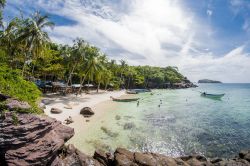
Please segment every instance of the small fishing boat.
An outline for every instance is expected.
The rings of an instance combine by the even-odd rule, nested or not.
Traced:
[[[139,100],[139,98],[127,98],[123,99],[115,98],[111,96],[110,98],[114,101],[121,102],[130,102]]]
[[[127,94],[138,94],[138,92],[131,90],[126,91]]]
[[[132,89],[128,90],[134,92],[139,93],[152,92],[151,89]]]
[[[201,96],[215,99],[220,99],[226,94],[209,94],[204,92],[200,94],[202,95]]]

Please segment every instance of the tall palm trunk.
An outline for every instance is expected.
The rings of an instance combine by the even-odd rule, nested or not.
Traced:
[[[77,93],[78,94],[82,93],[81,92],[84,81],[85,81],[86,75],[82,78],[82,79],[80,83],[80,87]]]
[[[68,87],[73,73],[74,73],[75,67],[76,67],[78,63],[76,63],[72,68],[71,72],[70,73],[67,81],[66,88]]]
[[[97,89],[97,93],[99,93],[100,83],[99,81]]]
[[[105,83],[105,90],[106,92],[107,88],[108,83]]]
[[[34,36],[32,36],[31,41],[29,43],[29,48],[27,53],[26,54],[25,59],[24,57],[24,62],[22,70],[22,78],[24,75],[25,69],[26,61],[29,53],[31,55],[32,44],[34,40]]]

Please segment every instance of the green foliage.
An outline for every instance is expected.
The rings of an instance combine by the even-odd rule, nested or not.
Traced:
[[[14,112],[12,112],[11,116],[12,114],[12,120],[14,125],[18,125],[19,121],[18,120],[17,114]]]
[[[7,118],[6,117],[6,113],[9,111],[7,109],[3,109],[1,112],[0,118],[3,119]],[[0,109],[1,111],[1,107]]]
[[[4,6],[6,1],[4,0],[0,0],[0,26],[2,26],[2,10]]]
[[[20,75],[20,71],[16,70],[9,69],[9,68],[5,66],[1,66],[3,67],[0,67],[0,92],[2,93],[18,99],[22,101],[26,101],[33,107],[30,111],[29,109],[28,112],[37,113],[39,113],[39,109],[37,107],[37,103],[36,103],[39,98],[41,94],[41,93],[34,83],[32,83],[23,79]]]
[[[0,33],[0,65],[9,67],[0,67],[0,92],[8,94],[21,100],[27,101],[33,106],[37,105],[35,103],[40,94],[36,87],[33,83],[24,80],[23,77],[54,81],[62,80],[69,86],[74,83],[81,84],[90,83],[104,89],[111,87],[114,89],[125,88],[140,88],[157,87],[166,83],[179,83],[186,79],[178,71],[176,67],[168,67],[136,66],[129,66],[127,62],[121,59],[118,65],[115,60],[108,60],[106,55],[101,52],[100,49],[88,43],[82,39],[78,38],[73,41],[73,46],[65,45],[61,45],[51,42],[48,34],[44,29],[47,27],[53,27],[53,23],[49,21],[49,17],[46,15],[42,15],[38,12],[36,12],[30,17],[14,17],[9,23]],[[0,0],[0,8],[2,9],[5,2],[4,0]],[[35,106],[28,112],[38,112]]]

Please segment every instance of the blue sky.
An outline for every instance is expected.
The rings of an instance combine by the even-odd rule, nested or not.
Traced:
[[[20,10],[25,15],[29,15],[36,10],[49,14],[56,25],[53,30],[47,29],[53,42],[72,44],[72,40],[77,37],[81,37],[98,47],[112,58],[117,60],[124,59],[131,65],[177,66],[179,70],[193,81],[204,78],[216,79],[226,82],[250,82],[250,73],[249,69],[250,65],[250,1],[246,0],[7,0],[7,4],[4,11],[4,20],[6,22],[15,16],[20,14]]]

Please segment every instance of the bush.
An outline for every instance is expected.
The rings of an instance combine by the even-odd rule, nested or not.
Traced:
[[[34,83],[24,80],[21,75],[19,70],[13,70],[5,66],[1,66],[0,69],[0,93],[10,96],[17,99],[21,101],[25,101],[29,103],[32,107],[28,112],[33,113],[41,113],[41,111],[37,106],[37,102],[41,95],[41,93],[40,91]]]

